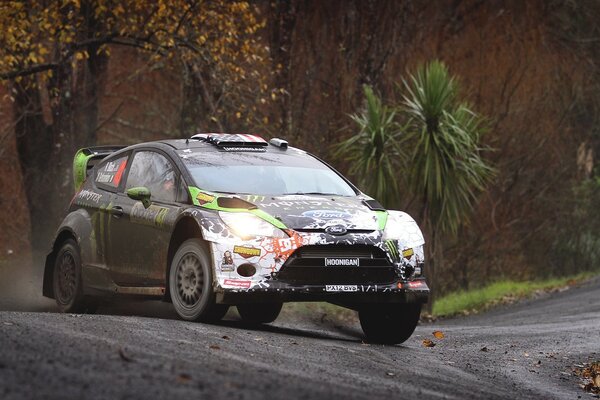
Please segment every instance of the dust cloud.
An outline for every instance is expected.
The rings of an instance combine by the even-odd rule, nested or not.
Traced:
[[[42,287],[43,263],[35,263],[28,259],[19,259],[12,257],[7,259],[0,261],[0,311],[56,311],[55,302],[42,296]]]

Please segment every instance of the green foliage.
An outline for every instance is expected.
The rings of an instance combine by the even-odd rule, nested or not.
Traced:
[[[555,239],[552,248],[552,259],[551,271],[556,274],[594,269],[600,267],[600,213],[598,213],[598,204],[600,204],[600,177],[596,176],[580,183],[574,188],[572,194],[569,198],[573,205],[573,209],[554,225],[549,234]]]
[[[406,133],[412,152],[410,160],[409,186],[414,193],[421,197],[425,207],[425,213],[434,229],[455,234],[460,224],[471,212],[479,192],[483,191],[494,175],[494,169],[480,156],[484,149],[480,144],[481,136],[485,130],[485,124],[483,118],[476,114],[467,103],[458,101],[458,85],[443,63],[435,61],[417,69],[416,74],[403,81],[403,87],[407,93],[403,96],[403,110],[408,117]]]
[[[359,113],[350,116],[358,129],[358,133],[338,145],[335,154],[350,163],[350,174],[358,178],[360,187],[367,193],[389,207],[398,197],[398,168],[404,158],[401,147],[400,131],[396,122],[396,111],[392,108],[383,104],[382,100],[376,95],[371,87],[364,85],[365,103],[364,109]]]
[[[416,74],[403,81],[402,88],[405,92],[401,106],[397,108],[387,106],[373,91],[369,86],[364,86],[365,102],[364,110],[351,116],[359,132],[338,145],[335,154],[350,164],[350,174],[357,177],[361,188],[388,206],[399,203],[399,186],[406,187],[408,192],[419,199],[423,205],[422,218],[426,219],[436,231],[456,233],[459,226],[471,212],[478,194],[483,191],[494,175],[494,170],[480,155],[486,149],[479,143],[485,128],[485,120],[474,112],[467,103],[459,101],[457,80],[451,76],[443,63],[435,61],[417,69]]]
[[[462,313],[468,313],[480,311],[485,309],[504,300],[512,300],[527,297],[539,290],[549,290],[561,287],[588,279],[595,275],[589,272],[568,277],[556,278],[540,281],[519,282],[511,281],[502,281],[491,284],[482,288],[468,291],[460,291],[451,293],[440,298],[434,303],[432,313],[435,316],[450,316]]]

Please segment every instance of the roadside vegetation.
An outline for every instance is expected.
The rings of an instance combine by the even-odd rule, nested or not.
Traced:
[[[600,276],[600,271],[588,271],[574,275],[563,277],[532,281],[520,281],[506,280],[498,281],[477,289],[456,291],[452,292],[434,300],[431,314],[422,315],[422,321],[424,320],[474,314],[488,310],[500,305],[509,304],[544,293],[565,290]],[[356,313],[348,309],[324,302],[314,302],[312,303],[285,303],[284,314],[308,319],[321,323],[329,321],[333,324],[357,321]]]
[[[363,110],[351,116],[358,132],[336,146],[336,155],[352,166],[349,172],[361,183],[361,187],[369,194],[383,202],[386,207],[410,211],[420,224],[427,239],[426,252],[426,273],[429,285],[435,295],[437,271],[443,264],[442,248],[445,240],[455,238],[461,226],[467,225],[479,196],[491,182],[496,170],[486,158],[489,149],[482,144],[482,138],[486,130],[486,118],[476,112],[470,104],[462,98],[458,78],[450,74],[449,70],[443,62],[435,60],[418,67],[414,73],[410,73],[397,87],[401,98],[400,102],[387,104],[368,86],[364,86],[365,102]],[[416,204],[411,211],[411,204]]]
[[[432,317],[447,317],[461,314],[465,315],[486,310],[494,306],[501,304],[511,303],[524,298],[530,297],[541,292],[546,292],[556,290],[565,289],[589,279],[599,274],[590,271],[571,276],[535,281],[520,281],[504,280],[493,283],[480,288],[466,291],[462,290],[450,293],[436,300],[433,305],[432,312]]]

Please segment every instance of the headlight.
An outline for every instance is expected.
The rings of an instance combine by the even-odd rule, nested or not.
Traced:
[[[219,216],[226,225],[237,235],[244,239],[256,236],[266,236],[280,238],[285,238],[286,234],[280,229],[258,217],[250,213],[242,212],[219,212]]]
[[[416,247],[424,244],[424,239],[421,231],[415,221],[407,213],[391,210],[393,211],[388,211],[388,219],[383,234],[383,240],[399,240],[405,247]]]
[[[394,220],[388,219],[385,229],[383,233],[383,240],[397,240],[405,236],[404,227],[403,225],[398,223]]]

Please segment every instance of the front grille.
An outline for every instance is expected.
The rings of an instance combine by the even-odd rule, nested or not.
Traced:
[[[381,258],[386,259],[386,256],[383,250],[375,246],[365,245],[341,245],[312,245],[302,246],[292,254],[291,258],[301,258],[348,257],[368,258],[370,259]]]
[[[352,284],[386,284],[395,282],[398,278],[394,268],[390,263],[384,251],[375,246],[363,245],[311,245],[301,247],[292,254],[275,277],[277,280],[296,285]],[[359,258],[359,266],[325,266],[325,258]]]

